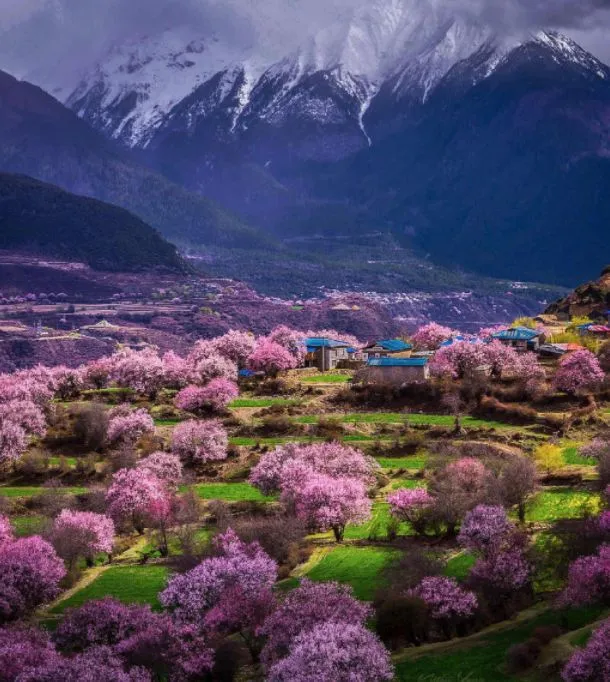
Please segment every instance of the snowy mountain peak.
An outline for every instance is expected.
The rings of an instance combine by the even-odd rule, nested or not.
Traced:
[[[449,5],[433,0],[369,0],[338,16],[334,22],[309,36],[289,54],[278,54],[285,47],[270,24],[270,41],[264,48],[255,44],[229,45],[212,32],[203,38],[196,28],[169,28],[154,36],[141,36],[115,46],[92,72],[65,98],[68,105],[96,127],[129,146],[147,147],[159,129],[171,129],[178,120],[185,130],[193,130],[203,120],[222,111],[223,134],[234,134],[249,128],[254,118],[274,122],[297,116],[311,123],[336,124],[348,116],[360,131],[361,141],[370,142],[362,121],[369,106],[384,85],[390,84],[395,97],[422,102],[454,67],[485,51],[487,62],[471,75],[471,83],[489,76],[522,41],[500,39],[492,29],[467,14],[455,13]],[[549,50],[555,60],[573,62],[603,78],[610,78],[610,70],[564,36],[549,31],[525,38]],[[314,74],[327,74],[315,81]]]

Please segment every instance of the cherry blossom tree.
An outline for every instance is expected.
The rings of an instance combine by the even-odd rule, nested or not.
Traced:
[[[298,365],[302,364],[306,354],[306,348],[304,343],[305,335],[301,332],[285,326],[278,326],[271,332],[267,338],[268,341],[279,345],[286,349],[295,359]]]
[[[112,367],[111,378],[118,386],[131,389],[141,394],[154,397],[163,386],[164,378],[164,364],[157,352],[150,348],[139,351],[125,349],[112,356]]]
[[[0,515],[0,545],[13,540],[14,539],[14,535],[12,526],[8,517]]]
[[[224,335],[214,339],[212,343],[214,351],[240,367],[244,367],[248,358],[253,351],[256,343],[255,337],[251,334],[236,330],[231,330]]]
[[[372,614],[372,608],[354,598],[351,587],[334,582],[319,583],[304,579],[299,587],[291,591],[280,605],[265,621],[258,633],[266,637],[266,642],[261,658],[267,669],[280,659],[288,655],[291,644],[298,635],[320,624],[330,621],[363,626]]]
[[[167,679],[173,682],[184,682],[204,679],[213,667],[214,653],[200,629],[192,625],[176,624],[168,615],[155,615],[147,627],[140,629],[132,635],[118,643],[114,650],[129,665],[149,669],[154,672],[155,679]]]
[[[219,412],[223,412],[227,407],[231,401],[238,397],[239,393],[239,388],[234,382],[224,378],[216,378],[211,381],[204,387],[200,387],[192,385],[181,390],[177,395],[174,402],[179,409],[195,413],[195,414],[205,412],[206,410]]]
[[[350,523],[356,524],[365,522],[370,516],[371,508],[371,502],[366,493],[366,487],[362,482],[353,478],[341,477],[335,478],[325,475],[311,472],[305,479],[302,484],[290,492],[290,501],[294,503],[297,517],[301,519],[313,530],[325,531],[332,530],[338,543],[342,541],[346,525]]]
[[[417,587],[410,590],[409,594],[423,600],[428,608],[431,618],[438,623],[447,637],[451,636],[456,625],[472,617],[479,605],[475,594],[461,587],[455,579],[443,577],[425,577]]]
[[[379,466],[375,460],[356,449],[337,442],[302,445],[293,443],[280,446],[262,456],[259,462],[251,471],[250,482],[262,492],[267,495],[278,492],[290,483],[291,466],[296,462],[313,471],[333,477],[351,477],[363,481],[368,487],[374,483]]]
[[[296,636],[291,645],[289,655],[272,666],[267,678],[271,682],[379,682],[393,679],[393,671],[389,654],[377,637],[362,625],[340,622],[328,621],[303,632]]]
[[[76,608],[68,609],[54,633],[53,638],[59,648],[68,653],[82,652],[93,646],[108,646],[113,647],[137,633],[148,628],[157,616],[148,605],[125,604],[112,597],[105,597],[104,599],[88,601],[81,606]]]
[[[161,603],[172,612],[178,623],[206,625],[206,619],[214,607],[218,605],[229,588],[241,590],[241,598],[258,599],[261,593],[272,589],[277,576],[277,564],[263,551],[258,543],[244,544],[230,528],[228,531],[216,539],[217,556],[206,558],[197,566],[186,573],[174,576],[160,595]]]
[[[18,460],[24,453],[28,446],[28,439],[26,431],[12,420],[5,420],[0,423],[0,464],[10,464]]]
[[[45,415],[43,411],[37,404],[30,400],[14,400],[3,403],[0,403],[0,425],[7,421],[12,422],[22,428],[28,436],[33,436],[44,437],[47,425]]]
[[[610,545],[604,545],[599,550],[597,555],[581,557],[575,560],[569,567],[567,586],[562,593],[559,600],[561,605],[580,606],[597,603],[606,604],[610,598]]]
[[[103,357],[87,363],[82,369],[82,375],[85,386],[95,389],[102,389],[107,387],[110,381],[114,365],[111,357]]]
[[[164,483],[144,468],[136,468],[134,469],[121,469],[114,474],[111,484],[106,494],[106,502],[108,506],[108,514],[116,521],[124,524],[130,522],[138,532],[143,533],[147,517],[155,504],[157,510],[160,506],[169,506],[168,492]]]
[[[62,365],[52,368],[52,381],[54,393],[62,400],[74,399],[78,396],[85,386],[83,372],[78,368],[70,368]]]
[[[166,388],[177,389],[183,388],[188,382],[189,366],[188,361],[172,351],[169,351],[162,356],[163,372],[163,383]]]
[[[222,356],[218,355],[212,355],[203,358],[192,365],[189,374],[192,383],[201,386],[205,386],[215,379],[223,379],[233,382],[237,381],[238,375],[238,369],[236,364]]]
[[[138,668],[126,669],[121,659],[113,653],[111,649],[106,647],[96,647],[70,658],[66,657],[53,657],[37,668],[24,671],[19,677],[20,682],[56,682],[60,680],[64,682],[152,682],[152,677],[148,671]]]
[[[503,507],[497,506],[479,505],[466,514],[457,539],[460,544],[470,550],[484,555],[488,555],[498,548],[515,529],[514,525],[509,520]]]
[[[470,578],[474,583],[485,587],[487,593],[494,596],[494,601],[506,604],[513,593],[525,587],[529,584],[532,568],[520,547],[508,547],[508,548],[490,552],[478,559],[471,571]]]
[[[12,682],[21,678],[20,676],[30,670],[39,668],[48,664],[56,658],[57,654],[46,632],[39,628],[20,626],[0,628],[0,681],[5,682]]]
[[[113,549],[115,528],[112,519],[104,515],[91,512],[82,512],[65,509],[55,518],[51,532],[51,541],[57,552],[68,564],[72,568],[80,557],[84,557],[91,566],[96,554],[101,553],[111,554]]]
[[[31,612],[40,605],[53,599],[59,592],[59,583],[66,573],[63,561],[59,558],[51,544],[36,535],[0,544],[0,623],[15,620]]]
[[[261,371],[272,376],[276,376],[280,372],[296,368],[298,364],[297,358],[282,346],[267,339],[260,339],[257,344],[255,349],[248,359],[248,364],[250,368],[256,371]]]
[[[154,421],[146,409],[138,409],[124,416],[118,415],[111,418],[108,424],[108,440],[112,443],[120,443],[118,442],[133,444],[146,434],[154,433],[155,427]]]
[[[399,520],[410,523],[416,533],[422,535],[425,533],[428,522],[428,512],[433,504],[434,499],[425,488],[416,488],[414,489],[400,489],[395,492],[390,494],[387,499],[390,506],[391,514]]]
[[[432,322],[420,327],[412,337],[412,341],[417,350],[437,350],[443,342],[456,336],[459,333],[449,328]]]
[[[607,682],[610,678],[610,619],[606,619],[594,632],[584,648],[575,651],[562,672],[562,679],[566,682]]]
[[[481,461],[470,457],[466,457],[450,463],[434,473],[429,486],[430,493],[435,499],[431,513],[434,522],[446,525],[448,535],[453,535],[458,525],[469,510],[486,501],[493,481],[492,476]]]
[[[586,458],[595,459],[599,461],[606,455],[610,454],[610,442],[600,438],[597,438],[586,445],[580,448],[580,455]]]
[[[457,341],[449,346],[443,347],[437,352],[430,363],[430,370],[436,377],[447,373],[447,368],[450,368],[450,376],[460,379],[472,374],[477,368],[486,364],[485,345],[481,343],[472,343],[468,341]]]
[[[228,440],[227,432],[220,421],[216,420],[199,421],[195,420],[188,420],[177,425],[173,431],[171,444],[172,452],[179,457],[183,462],[196,465],[225,460],[227,458]]]
[[[155,476],[161,481],[171,488],[176,488],[183,477],[183,468],[179,457],[175,454],[163,452],[155,452],[139,461],[138,468],[142,469]]]
[[[560,391],[570,394],[575,394],[583,390],[588,390],[595,387],[603,381],[605,375],[595,355],[590,351],[583,349],[566,355],[560,362],[554,381],[555,388]]]

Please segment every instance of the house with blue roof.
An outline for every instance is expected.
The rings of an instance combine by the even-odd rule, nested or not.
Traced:
[[[399,339],[384,339],[371,344],[362,349],[366,359],[392,357],[410,357],[413,347],[411,344]]]
[[[411,383],[419,383],[427,381],[430,377],[429,364],[429,358],[425,357],[410,358],[388,357],[381,358],[369,358],[367,365],[359,374],[359,379],[365,383],[391,384],[400,386]]]
[[[354,352],[349,343],[344,341],[326,338],[312,337],[304,339],[303,343],[306,347],[305,367],[314,367],[322,371],[327,371],[336,369],[339,363],[350,359],[350,352]]]
[[[504,344],[515,348],[524,351],[528,350],[533,351],[537,351],[541,345],[546,341],[545,335],[540,331],[524,327],[513,327],[499,332],[493,335],[493,339],[498,340]]]

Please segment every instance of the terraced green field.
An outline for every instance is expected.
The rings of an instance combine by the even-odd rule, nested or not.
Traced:
[[[12,498],[29,498],[46,491],[47,489],[41,486],[0,486],[0,496]],[[64,488],[61,488],[61,491],[70,494],[79,494],[84,493],[88,490],[83,487],[68,487]]]
[[[229,406],[231,409],[248,408],[264,408],[278,405],[281,406],[292,406],[300,404],[300,401],[296,400],[281,398],[240,398],[233,401]]]
[[[427,459],[423,456],[414,455],[414,456],[394,458],[388,457],[377,457],[376,460],[381,467],[385,469],[404,469],[408,470],[419,471],[425,468]]]
[[[551,523],[562,519],[583,517],[587,512],[596,514],[599,510],[601,502],[599,494],[587,491],[581,491],[561,489],[552,489],[539,492],[529,503],[527,507],[526,520],[530,522]]]
[[[166,566],[158,565],[146,565],[142,566],[117,566],[108,568],[97,578],[91,583],[54,607],[50,612],[54,614],[62,613],[68,608],[80,606],[87,601],[111,596],[125,603],[147,603],[156,608],[161,608],[157,596],[165,587],[170,571]]]
[[[346,383],[350,381],[352,377],[348,375],[338,374],[332,374],[322,374],[310,375],[300,378],[300,381],[304,383],[316,384],[321,383],[337,384]]]
[[[449,427],[454,425],[454,417],[450,415],[441,415],[406,413],[380,413],[373,413],[327,414],[322,417],[335,418],[344,423],[363,424],[407,424],[427,426],[438,426]],[[480,419],[466,416],[462,419],[462,423],[465,428],[481,428],[516,429],[514,425],[496,421]],[[305,415],[295,418],[295,422],[303,424],[317,424],[322,415]]]
[[[400,555],[400,551],[384,548],[372,547],[338,546],[327,555],[308,573],[307,577],[316,581],[336,581],[349,584],[353,587],[355,596],[362,600],[372,600],[381,582],[381,574],[384,568],[394,559]]]
[[[244,482],[237,482],[235,483],[203,483],[193,486],[199,497],[203,499],[210,500],[215,499],[232,502],[239,501],[271,502],[276,498],[263,496],[258,490],[249,484]]]

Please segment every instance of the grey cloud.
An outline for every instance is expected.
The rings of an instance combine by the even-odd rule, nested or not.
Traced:
[[[299,41],[372,0],[0,0],[0,67],[35,79],[51,67],[64,74],[91,66],[109,46],[126,38],[156,33],[168,27],[193,26],[205,37],[213,34],[227,45],[254,45],[262,49],[293,49]],[[610,0],[431,0],[456,11],[470,14],[501,32],[511,33],[545,28],[564,29],[603,58],[610,59],[610,48],[606,46],[610,32]]]

